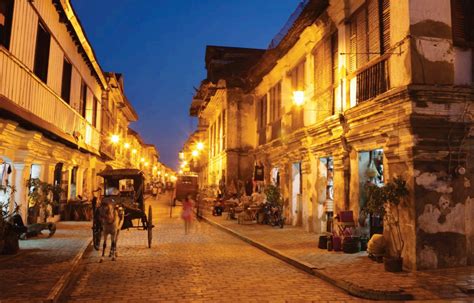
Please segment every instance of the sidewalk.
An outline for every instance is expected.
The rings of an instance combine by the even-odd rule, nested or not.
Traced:
[[[0,255],[0,302],[42,302],[57,299],[56,295],[60,292],[68,276],[74,268],[74,264],[78,262],[90,242],[91,236],[90,222],[60,222],[57,226],[57,230],[55,234],[52,238],[47,238],[47,232],[42,236],[23,241],[20,241],[20,250],[19,254],[11,256]]]
[[[318,236],[313,233],[309,233],[300,228],[290,226],[286,226],[282,229],[260,224],[238,224],[236,220],[226,219],[226,213],[219,217],[213,216],[209,213],[205,213],[203,219],[216,226],[227,231],[272,255],[342,288],[352,294],[367,299],[390,300],[459,300],[474,301],[474,294],[466,294],[460,288],[474,288],[474,266],[437,270],[413,272],[393,273],[386,272],[382,264],[370,260],[365,252],[354,254],[345,254],[341,252],[330,252],[317,248]]]

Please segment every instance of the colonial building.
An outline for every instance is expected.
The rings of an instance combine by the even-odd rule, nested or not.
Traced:
[[[248,163],[262,163],[266,182],[279,185],[284,195],[287,221],[318,233],[327,231],[327,219],[343,210],[352,210],[357,221],[367,202],[366,183],[381,185],[399,175],[408,182],[410,196],[401,209],[401,227],[405,242],[403,253],[405,267],[411,269],[438,268],[474,264],[474,199],[473,146],[474,124],[473,55],[474,39],[472,19],[474,12],[472,2],[463,0],[396,0],[365,0],[337,1],[311,0],[302,3],[285,29],[245,76],[244,99],[248,96],[251,107],[240,109],[240,115],[253,115],[252,130],[240,130],[240,135],[253,140]],[[378,218],[372,217],[369,222],[371,233],[383,230]],[[384,232],[390,245],[394,246],[385,225]]]
[[[23,218],[27,218],[28,202],[27,179],[38,178],[51,184],[61,185],[64,191],[61,201],[75,199],[80,195],[88,197],[101,181],[95,175],[107,167],[129,167],[134,158],[127,155],[134,152],[130,142],[130,153],[125,141],[129,123],[139,118],[123,93],[123,78],[120,74],[105,73],[101,70],[90,44],[69,1],[47,0],[28,1],[22,0],[1,0],[0,6],[0,174],[2,185],[14,185],[17,190],[13,199],[1,192],[0,199],[10,199],[13,208],[13,200],[21,206],[20,211]],[[150,152],[150,147],[140,143],[135,145],[138,153],[143,152],[152,167],[158,160],[158,152]],[[117,145],[112,144],[118,138]]]
[[[207,178],[202,178],[207,185],[216,185],[221,181],[229,185],[240,180],[250,179],[253,167],[252,161],[249,157],[249,151],[253,146],[253,136],[248,136],[254,124],[254,116],[249,114],[252,110],[252,100],[245,97],[243,90],[245,72],[260,58],[264,51],[257,49],[252,49],[216,46],[207,46],[206,51],[206,59],[207,79],[202,82],[193,100],[190,110],[191,115],[198,117],[200,130],[206,133],[203,137],[205,137],[208,158],[205,167]]]

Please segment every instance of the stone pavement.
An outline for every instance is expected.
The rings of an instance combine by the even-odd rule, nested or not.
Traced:
[[[78,278],[67,300],[73,302],[140,302],[144,301],[167,302],[181,302],[185,301],[202,302],[335,302],[361,301],[335,287],[287,264],[204,222],[193,222],[191,234],[185,235],[179,207],[174,208],[172,218],[169,217],[168,196],[162,196],[157,200],[146,200],[152,204],[155,218],[152,249],[146,247],[146,232],[139,230],[122,231],[118,243],[118,260],[112,261],[108,258],[102,263],[98,263],[99,258],[96,252],[88,254],[83,261],[82,275]]]
[[[0,255],[0,302],[42,302],[47,299],[50,293],[55,287],[61,278],[70,271],[72,260],[89,244],[91,235],[90,226],[90,222],[59,222],[55,235],[51,238],[47,238],[47,232],[41,236],[20,242],[20,250],[19,254],[12,256]]]
[[[375,299],[380,299],[450,300],[456,299],[474,303],[474,295],[470,296],[461,291],[460,287],[474,287],[474,267],[466,267],[426,271],[395,273],[385,272],[383,265],[368,259],[366,251],[355,254],[345,254],[341,252],[330,252],[318,248],[318,235],[306,232],[301,228],[286,225],[283,229],[267,225],[253,224],[238,224],[236,220],[226,219],[226,213],[216,218],[206,211],[205,219],[214,224],[272,254],[277,254],[288,262],[298,266],[302,266],[312,270],[314,274],[358,296]]]

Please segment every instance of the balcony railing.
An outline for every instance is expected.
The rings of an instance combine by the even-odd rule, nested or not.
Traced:
[[[367,68],[360,72],[356,75],[357,79],[357,88],[356,93],[357,103],[359,103],[372,98],[388,90],[389,83],[388,76],[387,60],[383,60]]]
[[[75,137],[79,146],[93,152],[98,152],[100,145],[100,132],[95,128],[71,107],[67,104],[51,89],[40,80],[22,63],[10,54],[2,47],[0,47],[0,95],[4,96],[20,107],[32,113],[38,117],[54,126],[65,134]]]

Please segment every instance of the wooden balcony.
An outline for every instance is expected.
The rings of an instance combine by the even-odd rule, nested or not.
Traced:
[[[61,99],[62,98],[40,80],[21,62],[2,47],[0,47],[0,98],[7,100],[1,106],[22,119],[48,132],[52,133],[93,153],[98,153],[100,145],[100,132],[70,106]]]
[[[357,84],[356,97],[357,103],[359,103],[375,97],[376,96],[388,90],[389,84],[387,62],[387,60],[382,60],[365,68],[356,74]]]

